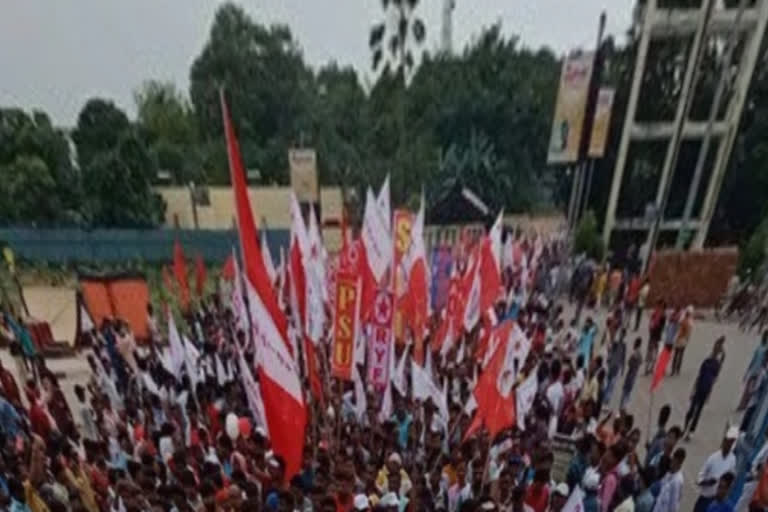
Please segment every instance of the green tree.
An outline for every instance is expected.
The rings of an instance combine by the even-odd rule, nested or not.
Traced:
[[[30,225],[41,223],[45,224],[56,221],[60,215],[61,202],[56,190],[56,183],[47,165],[42,158],[35,156],[26,156],[20,155],[8,164],[0,165],[0,218],[4,223]]]
[[[103,227],[128,227],[137,228],[154,227],[162,221],[165,206],[160,196],[152,191],[152,183],[157,171],[155,163],[143,141],[132,128],[123,133],[115,148],[97,153],[83,169],[83,179],[87,209],[92,225]]]
[[[49,223],[80,223],[82,219],[79,212],[81,197],[79,174],[72,164],[69,142],[65,133],[61,130],[54,128],[47,115],[39,111],[35,111],[30,115],[19,109],[12,108],[6,109],[0,108],[0,167],[10,176],[0,177],[5,183],[3,189],[7,192],[28,178],[18,175],[21,169],[29,169],[31,173],[29,177],[30,192],[23,200],[30,199],[33,203],[45,201],[47,204],[39,209],[20,208],[25,213],[21,217],[12,213],[14,208],[13,204],[0,205],[0,210],[7,212],[0,218],[0,222]],[[13,203],[22,199],[12,193],[4,197]],[[52,190],[46,186],[52,180],[54,186]]]
[[[125,113],[121,110],[111,101],[99,98],[89,99],[79,114],[76,128],[71,135],[76,145],[79,164],[84,167],[88,165],[92,159],[100,153],[110,150],[115,147],[120,139],[131,125]]]
[[[574,252],[578,254],[583,253],[597,261],[601,261],[604,254],[604,246],[601,235],[598,230],[597,219],[591,210],[585,213],[577,225],[574,236]]]
[[[199,129],[204,141],[218,141],[223,145],[219,95],[220,88],[225,88],[233,121],[238,130],[244,162],[247,168],[259,169],[263,183],[287,183],[287,151],[289,147],[300,143],[310,131],[312,122],[310,109],[311,99],[315,91],[312,71],[306,64],[289,28],[281,25],[266,27],[255,22],[238,6],[227,2],[217,10],[208,40],[199,56],[195,60],[190,71],[190,95],[197,117]],[[226,169],[227,160],[212,162],[208,163]]]
[[[207,181],[203,167],[203,157],[198,141],[196,119],[190,104],[172,83],[165,83],[154,81],[147,81],[133,94],[137,109],[137,124],[148,144],[150,153],[156,161],[159,168],[169,171],[175,183],[184,184],[191,182],[201,183]]]

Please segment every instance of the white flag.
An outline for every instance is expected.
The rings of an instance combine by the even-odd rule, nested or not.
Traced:
[[[390,177],[388,173],[376,199],[376,205],[384,223],[389,231],[391,232],[391,224],[392,220],[390,194]]]
[[[196,389],[197,384],[203,380],[200,374],[200,368],[199,364],[200,354],[198,350],[192,342],[185,337],[183,337],[185,358],[185,364],[187,369],[187,373],[190,379],[190,382],[194,389]]]
[[[367,408],[367,400],[364,387],[357,364],[353,364],[353,375],[352,373],[354,387],[355,401],[355,414],[359,423],[363,423]]]
[[[584,493],[580,486],[576,485],[564,506],[562,509],[562,512],[584,512],[584,506],[583,502],[584,498]]]
[[[366,202],[361,236],[365,250],[367,262],[376,280],[380,281],[390,264],[393,254],[393,244],[389,227],[384,221],[377,206],[372,192],[369,187],[367,191]]]
[[[518,428],[523,432],[525,429],[525,418],[532,406],[537,390],[538,384],[536,372],[532,372],[530,376],[517,387],[516,394],[516,408]]]
[[[456,357],[456,364],[460,364],[464,361],[466,348],[466,342],[462,341],[459,346]]]
[[[84,304],[85,303],[80,302],[79,307],[80,332],[84,333],[92,331],[96,327],[93,321]]]
[[[242,354],[238,348],[238,360],[243,387],[244,387],[248,404],[257,425],[263,429],[269,438],[269,431],[267,423],[265,409],[262,397],[258,385],[255,381],[251,372]]]
[[[169,345],[171,358],[170,362],[171,374],[175,376],[179,376],[185,360],[185,353],[181,338],[176,326],[173,316],[169,311],[168,315]]]
[[[410,345],[406,345],[395,370],[395,374],[393,378],[393,383],[402,397],[406,396],[407,390],[407,384],[405,374],[405,367]],[[392,340],[391,352],[392,356],[391,361],[394,357],[394,337]]]

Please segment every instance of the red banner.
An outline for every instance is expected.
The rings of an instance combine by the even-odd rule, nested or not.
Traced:
[[[341,272],[337,275],[336,296],[335,300],[336,310],[334,325],[334,342],[332,354],[332,375],[340,379],[351,380],[354,355],[354,345],[357,320],[358,289],[356,276],[346,272]]]
[[[394,356],[390,354],[391,348],[393,313],[393,294],[385,290],[379,290],[374,302],[369,342],[369,380],[378,389],[383,389],[389,381],[389,358]]]
[[[405,339],[404,305],[400,299],[405,293],[407,289],[407,284],[404,270],[401,266],[401,262],[404,255],[409,249],[411,242],[411,232],[414,218],[412,213],[406,210],[395,210],[394,215],[394,264],[393,285],[395,296],[397,299],[394,320],[394,335],[398,343],[403,343]]]

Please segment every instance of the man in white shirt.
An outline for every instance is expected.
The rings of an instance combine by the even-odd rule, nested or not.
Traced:
[[[681,468],[687,454],[683,448],[679,448],[674,452],[668,473],[663,477],[662,484],[653,512],[675,512],[679,511],[682,497],[684,480]]]
[[[734,471],[736,460],[732,448],[739,434],[739,430],[736,426],[732,426],[728,430],[722,442],[719,450],[709,456],[698,474],[697,484],[700,490],[700,495],[694,507],[694,512],[705,512],[716,495],[719,480],[722,475]]]
[[[557,426],[562,408],[564,396],[564,388],[560,378],[561,368],[560,361],[554,360],[551,366],[551,383],[546,390],[546,397],[552,409],[552,414],[549,427],[549,432],[551,438],[557,430]]]

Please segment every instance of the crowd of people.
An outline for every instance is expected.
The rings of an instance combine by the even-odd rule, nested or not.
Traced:
[[[304,378],[305,396],[310,405],[302,468],[288,475],[284,458],[272,450],[269,434],[251,401],[244,375],[256,356],[248,333],[238,327],[226,294],[208,296],[183,316],[184,342],[193,355],[181,373],[173,372],[160,319],[149,309],[149,339],[138,344],[127,322],[108,318],[88,334],[91,346],[83,352],[91,371],[87,381],[74,386],[74,396],[66,397],[59,378],[26,344],[23,325],[6,315],[2,336],[11,342],[17,363],[15,372],[0,365],[0,506],[14,512],[79,511],[94,512],[187,511],[366,511],[663,512],[680,511],[684,482],[682,468],[687,453],[681,441],[694,433],[725,356],[724,339],[718,340],[698,372],[684,426],[669,426],[670,406],[661,407],[656,430],[645,439],[637,418],[627,412],[640,372],[653,373],[662,344],[673,352],[670,375],[679,374],[688,340],[693,334],[693,309],[647,304],[651,284],[636,272],[599,266],[583,258],[572,259],[559,241],[538,248],[524,240],[521,245],[531,267],[504,271],[505,299],[497,304],[495,323],[513,322],[531,343],[525,359],[516,362],[513,389],[534,389],[529,404],[516,403],[516,422],[491,437],[486,429],[473,429],[474,390],[483,371],[483,353],[492,326],[485,321],[446,347],[428,339],[424,371],[444,393],[443,399],[415,399],[410,367],[417,364],[404,343],[398,344],[395,356],[403,382],[391,387],[391,414],[382,415],[384,393],[366,385],[363,398],[353,383],[329,377],[327,357],[321,358],[322,399],[310,392],[309,378]],[[737,469],[733,447],[740,430],[732,427],[699,473],[696,512],[723,512],[733,510],[727,499]],[[767,383],[765,350],[754,356],[743,401],[746,416],[754,413],[759,388]],[[598,308],[608,310],[604,326],[595,321]],[[576,315],[568,316],[567,295],[575,304]],[[756,498],[752,510],[766,510],[767,504]],[[642,315],[648,315],[648,332],[640,332]]]

